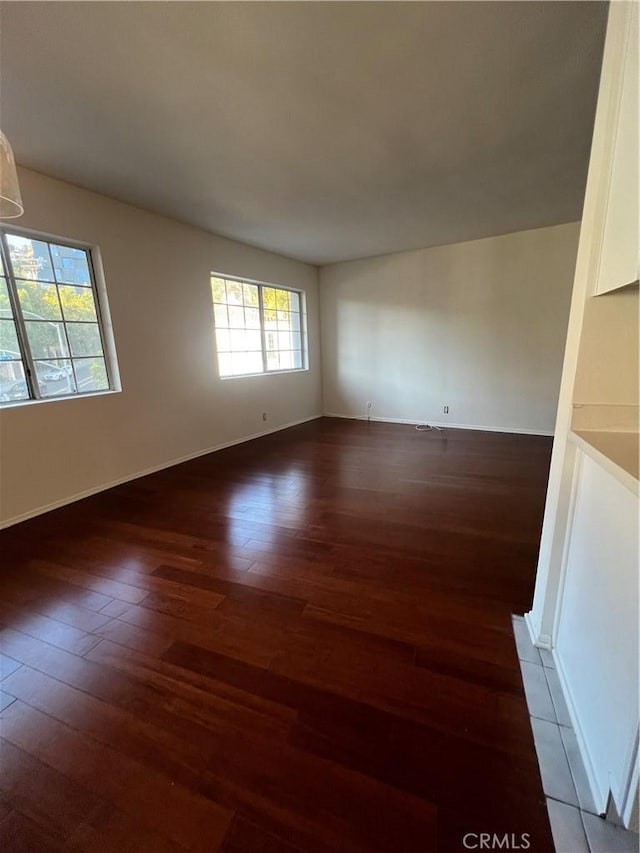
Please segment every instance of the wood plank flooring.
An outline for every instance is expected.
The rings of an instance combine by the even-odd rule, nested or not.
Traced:
[[[0,642],[1,762],[0,843],[5,851],[223,851],[227,853],[321,853],[462,851],[478,841],[466,833],[495,833],[537,853],[553,850],[509,616],[527,610],[531,600],[551,446],[551,439],[455,430],[418,432],[409,426],[322,419],[156,473],[6,530],[0,535],[2,608]]]

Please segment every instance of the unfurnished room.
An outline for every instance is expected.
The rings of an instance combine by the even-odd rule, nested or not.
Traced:
[[[3,0],[0,10],[0,844],[6,853],[459,853],[494,850],[570,853],[638,852],[639,740],[639,0],[480,2],[179,2],[32,2]]]

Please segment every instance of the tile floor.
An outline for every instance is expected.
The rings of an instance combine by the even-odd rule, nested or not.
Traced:
[[[603,819],[597,814],[587,777],[551,653],[533,646],[523,616],[513,616],[513,627],[533,733],[554,841],[557,853],[639,853],[639,838],[637,834],[623,829]]]

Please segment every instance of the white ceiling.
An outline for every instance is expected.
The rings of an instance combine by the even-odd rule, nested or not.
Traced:
[[[20,164],[236,239],[317,264],[476,238],[579,219],[581,214],[607,9],[597,2],[350,3],[84,2],[11,2],[1,4],[1,122]]]

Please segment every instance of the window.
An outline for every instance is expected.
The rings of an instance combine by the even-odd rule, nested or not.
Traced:
[[[91,257],[89,249],[46,240],[36,235],[0,229],[0,404],[32,399],[47,399],[105,391],[112,388],[105,350]]]
[[[219,371],[221,377],[225,377],[305,369],[303,294],[295,291],[220,277],[212,276],[211,281]]]

